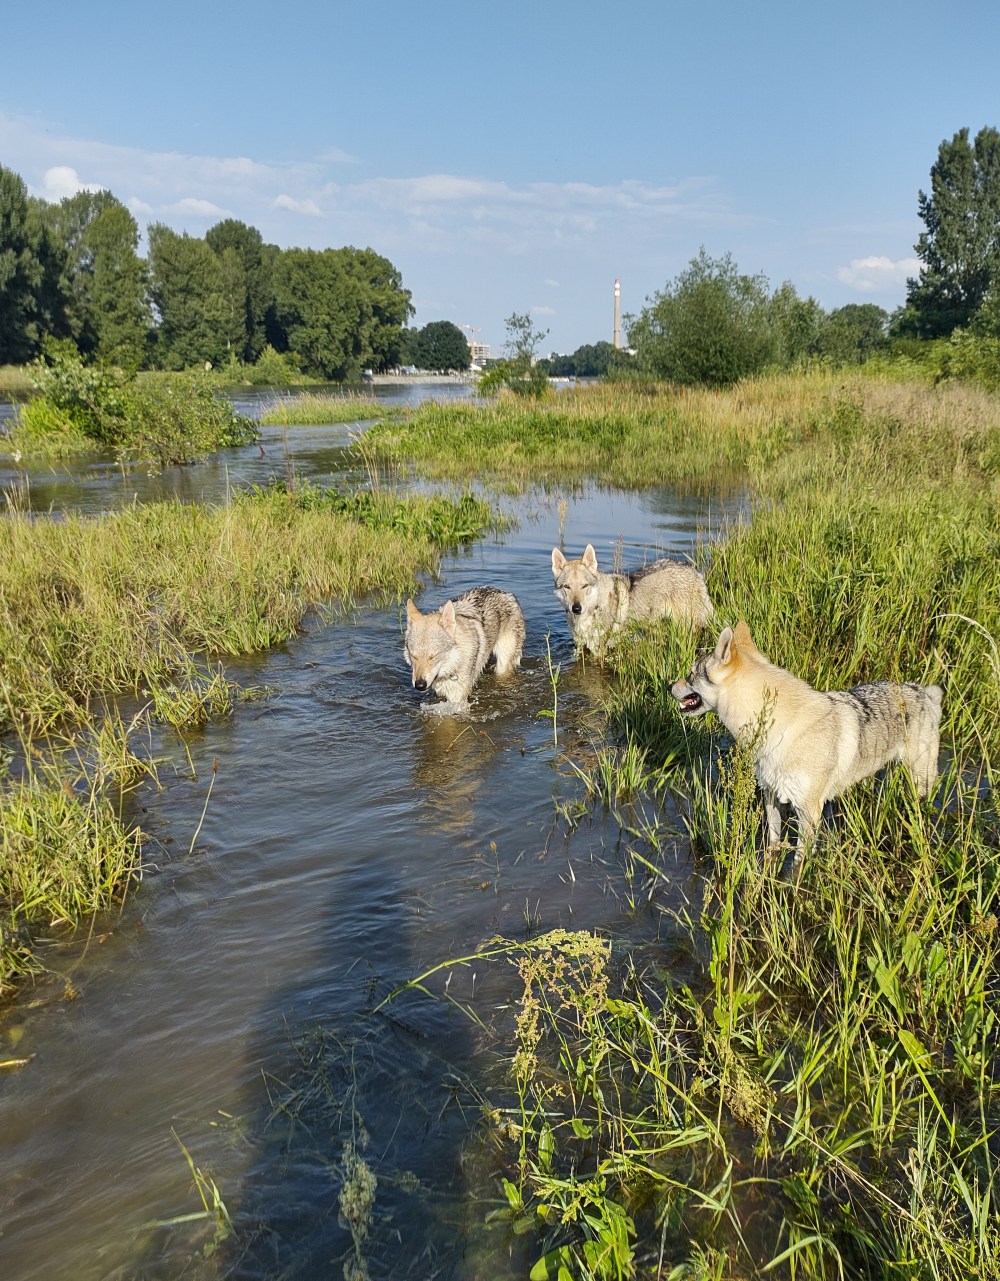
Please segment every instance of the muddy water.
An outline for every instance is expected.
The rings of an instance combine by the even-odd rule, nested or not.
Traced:
[[[33,1056],[27,1068],[0,1074],[0,1275],[21,1281],[204,1277],[339,1277],[356,1248],[338,1208],[351,1143],[378,1179],[370,1223],[357,1245],[372,1277],[511,1277],[527,1275],[522,1243],[485,1229],[472,1193],[490,1193],[488,1163],[473,1142],[480,1090],[491,1088],[489,1037],[448,998],[503,1030],[497,1008],[512,992],[510,966],[474,963],[428,980],[436,999],[411,993],[374,1015],[371,1007],[393,988],[447,958],[466,955],[497,933],[516,939],[558,926],[607,932],[624,943],[644,944],[656,935],[660,915],[626,908],[624,843],[616,823],[598,811],[572,826],[559,811],[580,795],[567,760],[581,759],[600,732],[601,675],[577,666],[551,590],[549,555],[563,521],[567,549],[592,541],[607,561],[621,538],[625,564],[640,563],[645,549],[684,553],[723,513],[718,506],[661,493],[639,497],[595,492],[530,497],[516,503],[517,531],[447,559],[419,597],[423,609],[480,582],[508,588],[520,599],[529,629],[523,669],[508,687],[486,676],[466,720],[434,715],[408,686],[398,608],[360,607],[350,618],[328,624],[317,618],[295,643],[229,669],[236,680],[271,691],[188,741],[157,740],[161,790],[142,793],[136,816],[149,836],[147,877],[119,916],[97,922],[89,937],[53,943],[47,959],[58,979],[26,993],[0,1020],[0,1058]],[[327,434],[299,428],[280,457],[319,477],[344,465]],[[209,1222],[181,1219],[202,1209],[181,1144],[218,1189],[237,1231],[219,1243]],[[247,456],[191,474],[191,490],[253,479],[260,458]],[[87,508],[118,502],[115,479],[72,490]],[[661,852],[677,879],[662,899],[684,894],[684,853]],[[547,652],[547,636],[558,674],[556,710]]]

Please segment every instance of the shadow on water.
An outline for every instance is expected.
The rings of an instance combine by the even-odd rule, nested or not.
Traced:
[[[468,956],[496,934],[515,939],[554,928],[601,930],[633,942],[656,935],[656,920],[623,909],[620,828],[599,811],[570,830],[556,810],[580,791],[567,762],[600,736],[601,671],[576,663],[552,590],[549,555],[555,542],[579,549],[589,540],[609,559],[621,536],[625,563],[640,563],[644,550],[688,552],[710,511],[692,500],[660,513],[647,499],[588,490],[561,507],[556,496],[524,500],[517,531],[450,558],[419,597],[424,609],[481,582],[515,592],[529,629],[523,668],[509,684],[487,674],[475,692],[469,718],[434,715],[414,695],[403,663],[400,609],[367,608],[229,670],[234,679],[275,691],[181,744],[164,740],[160,791],[142,797],[150,872],[119,918],[51,950],[52,969],[72,980],[80,999],[65,1003],[54,983],[27,994],[0,1021],[0,1051],[35,1056],[27,1068],[0,1080],[0,1247],[5,1274],[25,1281],[208,1277],[308,1279],[337,1276],[482,1278],[526,1275],[525,1259],[499,1229],[485,1230],[483,1198],[495,1195],[489,1157],[476,1138],[482,1095],[492,1087],[494,1034],[502,1034],[516,975],[506,961],[436,970],[425,994],[410,991],[374,1012],[385,995],[449,958]],[[223,1241],[215,1218],[184,1219],[202,1207],[181,1145],[225,1203],[236,1232]],[[558,671],[556,711],[550,657]]]

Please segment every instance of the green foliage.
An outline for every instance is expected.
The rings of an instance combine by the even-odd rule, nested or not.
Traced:
[[[272,304],[272,289],[271,276],[276,246],[264,246],[260,231],[234,219],[226,219],[216,224],[206,232],[205,240],[220,259],[223,270],[223,296],[226,313],[226,330],[228,350],[240,361],[249,364],[257,363],[267,347],[266,334],[267,313]]]
[[[59,287],[63,258],[63,252],[46,225],[39,209],[40,202],[30,200],[23,179],[0,164],[0,364],[22,364],[37,354],[41,340],[47,333],[62,336],[66,333],[65,301]]]
[[[940,378],[945,379],[956,379],[975,383],[991,391],[1000,391],[1000,337],[980,335],[969,330],[955,328],[940,354]]]
[[[488,529],[498,527],[498,518],[488,503],[467,492],[456,501],[442,496],[412,496],[404,498],[382,490],[361,490],[346,493],[335,489],[324,489],[301,483],[288,491],[296,507],[304,511],[327,511],[347,518],[372,530],[387,531],[409,538],[427,539],[442,546],[455,546],[472,541]]]
[[[164,224],[151,224],[148,230],[149,247],[150,295],[158,317],[154,360],[160,368],[174,371],[224,362],[227,353],[226,336],[232,329],[231,309],[227,310],[226,283],[221,260],[204,240],[176,233]]]
[[[235,412],[230,400],[216,394],[212,381],[199,372],[164,375],[128,376],[119,369],[84,365],[74,351],[48,346],[48,360],[35,362],[30,371],[38,396],[23,407],[10,438],[11,446],[22,453],[60,455],[85,443],[114,448],[121,457],[152,462],[159,466],[195,461],[221,448],[248,443],[259,435],[255,422]]]
[[[948,336],[956,327],[967,327],[991,290],[1000,283],[1000,131],[985,126],[970,143],[968,127],[941,143],[936,160],[931,169],[931,194],[919,193],[918,212],[925,226],[915,247],[922,264],[918,279],[908,281],[908,325],[922,337]]]
[[[504,358],[493,363],[479,379],[478,388],[481,394],[491,396],[502,390],[507,390],[520,397],[537,400],[544,398],[549,391],[548,376],[545,365],[537,357],[538,347],[549,331],[535,331],[530,313],[513,313],[505,322],[507,330]]]
[[[630,359],[626,353],[616,350],[612,344],[606,341],[600,341],[592,345],[582,345],[571,355],[552,355],[542,363],[550,377],[603,377],[613,365],[625,366]]]
[[[263,409],[258,420],[260,424],[285,426],[294,425],[360,422],[375,418],[380,412],[380,403],[375,397],[367,395],[335,395],[319,393],[302,393],[276,398]]]
[[[444,320],[428,323],[409,337],[407,351],[408,361],[422,369],[444,371],[468,369],[471,363],[471,352],[467,341],[461,329],[452,322]]]
[[[775,360],[779,349],[770,318],[766,278],[741,275],[729,255],[713,261],[702,248],[698,257],[663,291],[654,295],[645,309],[629,323],[629,345],[635,349],[637,365],[661,379],[683,385],[727,386],[761,371]]]
[[[821,326],[815,341],[814,351],[835,365],[861,364],[888,348],[887,330],[889,317],[883,309],[873,304],[849,304],[830,313]]]
[[[403,324],[411,312],[409,292],[402,288],[401,277],[389,261],[370,250],[344,249],[316,250],[292,249],[278,255],[274,269],[275,316],[284,331],[286,345],[301,354],[307,371],[331,381],[357,381],[365,367],[384,368],[397,362]]]
[[[138,257],[139,229],[131,212],[108,191],[90,192],[82,191],[62,200],[58,205],[44,205],[44,220],[63,249],[64,263],[61,285],[69,315],[69,331],[82,355],[133,370],[137,369],[144,359],[151,319],[146,294],[146,264]]]
[[[776,341],[774,364],[780,368],[795,368],[805,366],[817,353],[820,335],[827,321],[826,315],[816,300],[811,297],[802,300],[789,282],[785,282],[774,292],[769,305],[770,320]]]
[[[43,928],[55,923],[75,925],[85,916],[111,905],[139,873],[141,833],[124,829],[112,802],[94,781],[81,776],[80,766],[63,755],[43,755],[36,747],[24,753],[29,764],[21,776],[0,781],[0,994],[8,989],[14,978],[39,967],[33,938]],[[99,774],[114,770],[113,763],[107,759],[99,761]]]

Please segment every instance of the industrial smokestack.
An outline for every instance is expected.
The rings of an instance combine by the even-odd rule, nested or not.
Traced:
[[[613,338],[613,345],[615,349],[621,349],[621,328],[620,305],[620,280],[616,278],[614,282],[614,315]]]

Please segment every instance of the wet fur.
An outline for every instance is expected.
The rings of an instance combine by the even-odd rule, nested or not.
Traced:
[[[873,682],[842,691],[819,692],[803,680],[769,662],[758,650],[744,621],[734,629],[724,629],[713,652],[701,657],[686,680],[678,680],[670,690],[685,715],[694,716],[713,709],[736,739],[752,745],[756,776],[764,796],[769,845],[781,842],[781,804],[791,804],[798,821],[797,857],[815,837],[825,803],[895,760],[907,764],[921,798],[930,796],[937,778],[942,689],[911,683]]]
[[[685,562],[662,558],[630,574],[605,573],[599,570],[596,553],[589,543],[581,557],[568,560],[559,548],[553,548],[551,559],[556,595],[565,610],[567,622],[577,646],[601,655],[615,643],[629,621],[670,616],[684,625],[698,628],[709,622],[713,612],[704,579],[698,570]]]
[[[467,702],[473,686],[492,655],[496,658],[496,675],[506,677],[519,666],[525,635],[523,613],[513,594],[490,586],[475,587],[443,605],[437,610],[423,615],[411,600],[407,601],[407,622],[404,654],[411,667],[413,687],[419,691],[431,689],[451,704],[460,705]]]

